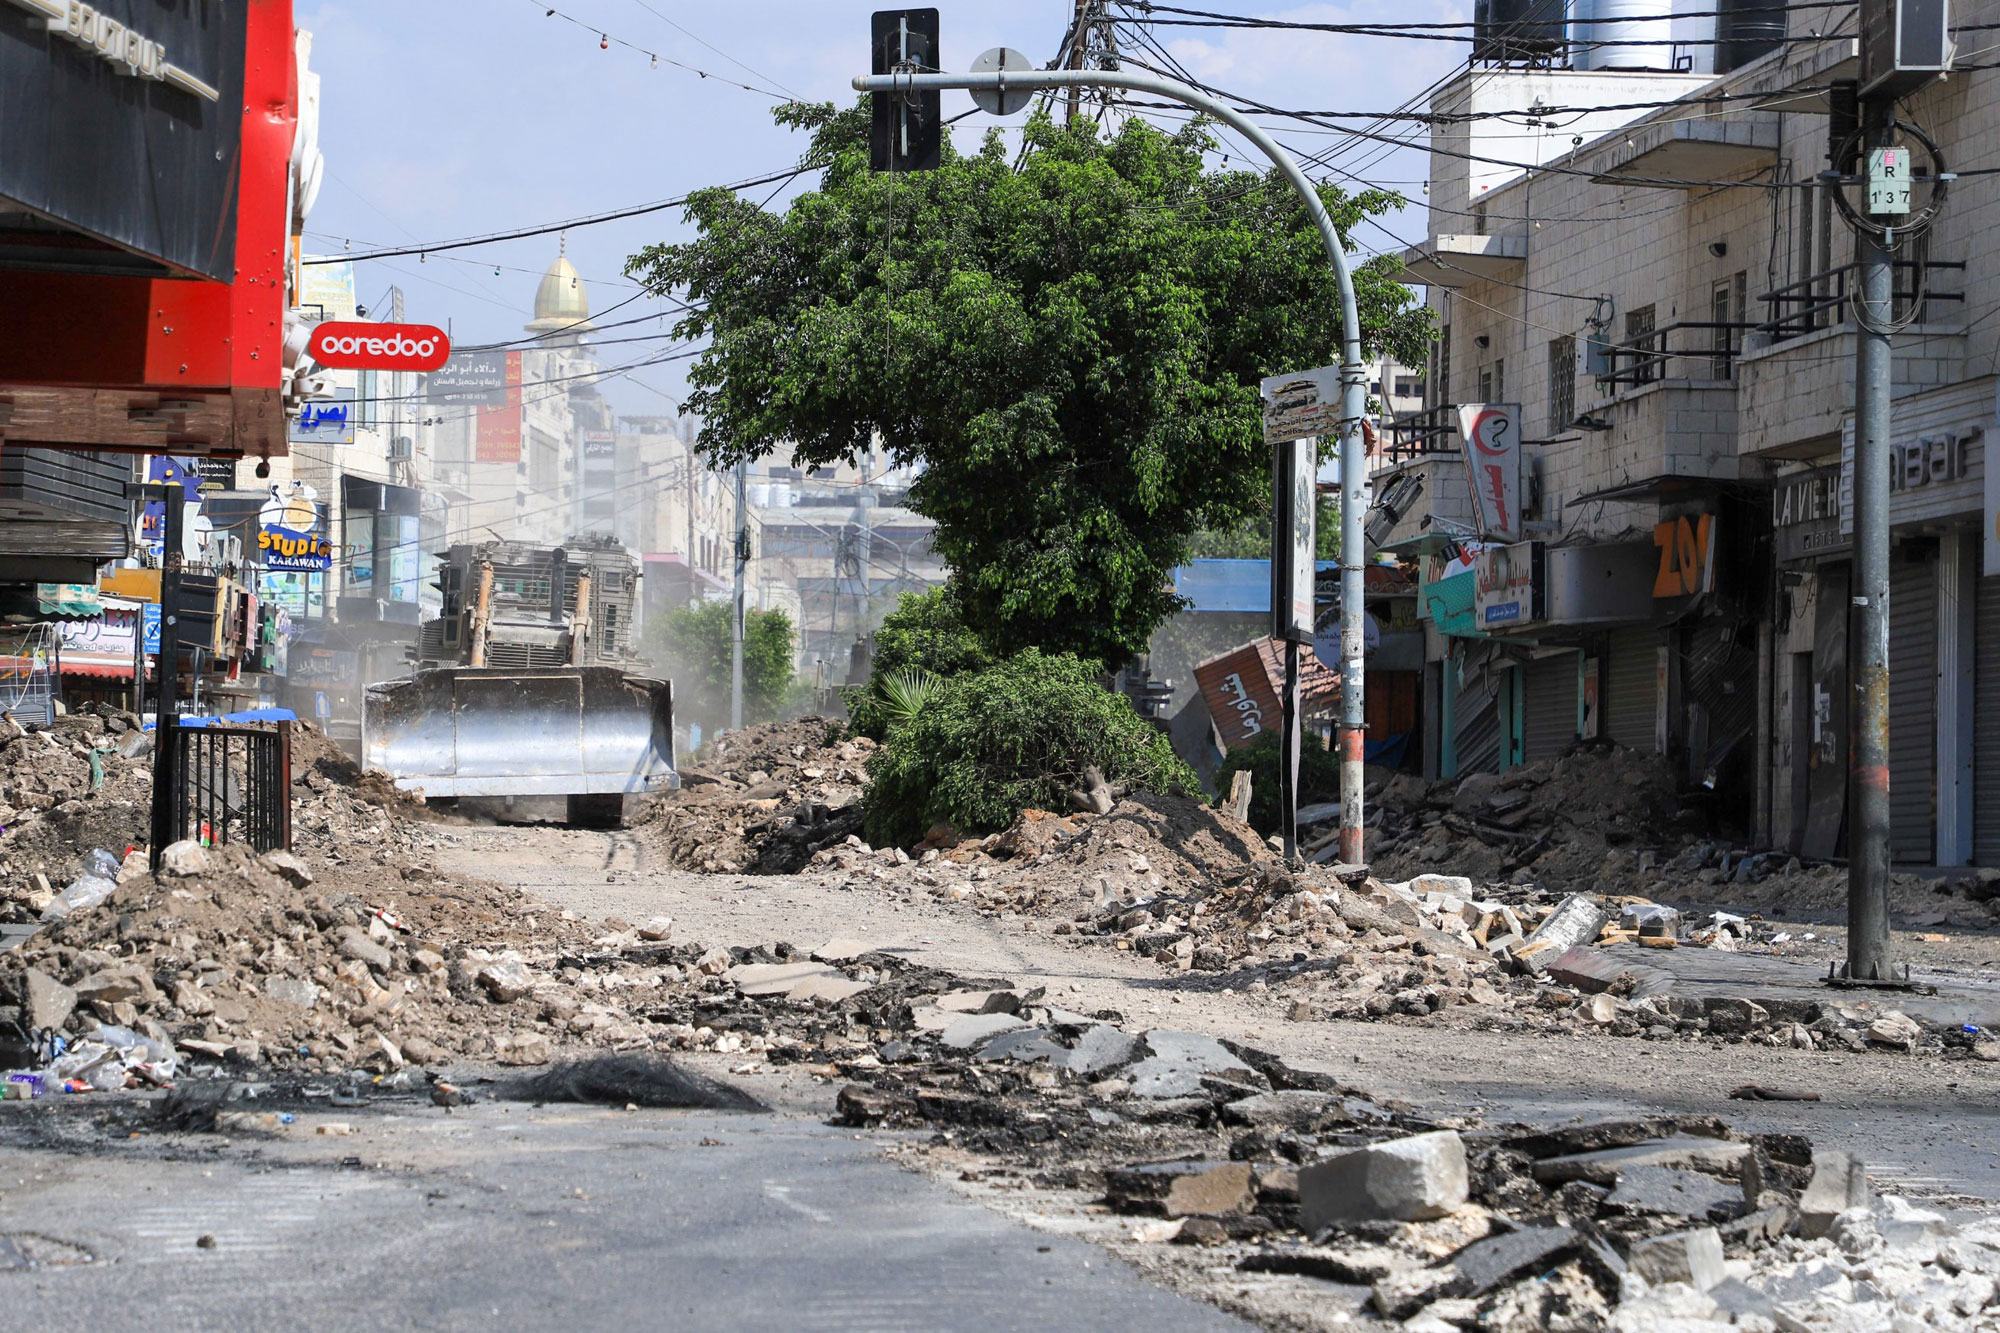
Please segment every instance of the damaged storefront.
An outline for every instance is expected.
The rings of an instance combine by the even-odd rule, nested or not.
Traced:
[[[1987,478],[1986,452],[2000,379],[1986,377],[1896,401],[1892,416],[1890,499],[1890,783],[1892,860],[1902,866],[2000,865],[2000,769],[2000,580],[2000,543],[1993,526],[2000,502]],[[1845,852],[1850,692],[1847,652],[1851,586],[1853,432],[1849,422],[1840,460],[1782,477],[1770,500],[1778,585],[1775,597],[1771,785],[1774,841],[1808,857],[1836,856]]]
[[[1720,494],[1667,502],[1648,540],[1563,545],[1530,541],[1502,545],[1465,543],[1426,559],[1419,608],[1431,634],[1425,703],[1441,719],[1425,761],[1428,775],[1443,778],[1502,771],[1554,757],[1578,742],[1604,742],[1671,757],[1681,782],[1696,789],[1748,788],[1748,745],[1755,724],[1755,588],[1739,588],[1720,571],[1756,567],[1761,530],[1738,498]]]

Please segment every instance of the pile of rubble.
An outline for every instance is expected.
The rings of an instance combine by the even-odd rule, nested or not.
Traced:
[[[876,746],[867,737],[840,738],[837,723],[812,717],[756,726],[725,734],[680,770],[681,790],[659,799],[633,820],[669,863],[709,873],[789,874],[804,868],[825,847],[858,838],[867,761]]]
[[[462,1057],[528,1064],[545,1062],[557,1043],[594,1034],[636,1039],[619,999],[629,990],[660,985],[664,969],[646,961],[562,977],[564,959],[585,954],[600,932],[498,887],[445,883],[419,866],[394,879],[370,877],[365,893],[321,886],[298,856],[182,842],[169,847],[161,875],[150,874],[142,852],[127,859],[107,900],[76,910],[0,957],[0,991],[12,1004],[0,1033],[12,1028],[18,1047],[10,1062],[65,1074],[64,1048],[132,1047],[134,1036],[169,1066],[192,1057],[305,1070],[392,1069]]]
[[[1534,880],[1553,890],[1615,892],[1633,861],[1615,854],[1681,846],[1700,833],[1697,817],[1682,807],[1670,766],[1653,756],[1614,746],[1590,746],[1500,774],[1475,774],[1455,783],[1428,784],[1407,775],[1385,775],[1372,784],[1367,799],[1380,818],[1368,831],[1369,864],[1385,878],[1402,879],[1442,868],[1478,881]]]
[[[150,739],[137,716],[117,709],[93,706],[57,717],[55,726],[28,731],[8,717],[0,717],[0,895],[0,919],[21,914],[13,900],[62,888],[82,869],[92,848],[108,848],[115,857],[147,835],[151,793]]]

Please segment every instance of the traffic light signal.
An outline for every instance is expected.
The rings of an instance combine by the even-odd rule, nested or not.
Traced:
[[[939,167],[942,125],[940,92],[934,91],[872,93],[871,169],[878,171],[930,171]],[[934,8],[874,12],[871,19],[871,72],[878,75],[906,72],[936,72],[939,68],[939,11]]]

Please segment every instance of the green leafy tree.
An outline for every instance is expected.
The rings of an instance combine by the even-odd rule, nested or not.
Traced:
[[[645,653],[674,683],[676,708],[682,719],[700,723],[706,731],[727,725],[730,715],[733,605],[722,601],[701,601],[670,611],[648,625],[644,639]],[[784,710],[793,684],[795,639],[791,618],[781,610],[746,612],[744,656],[744,711],[746,723],[775,719]]]
[[[1245,517],[1232,526],[1221,530],[1206,530],[1196,533],[1191,540],[1189,553],[1192,558],[1236,558],[1269,559],[1271,554],[1271,514],[1266,510]],[[1337,498],[1323,495],[1318,499],[1316,522],[1316,558],[1323,560],[1338,560],[1340,547],[1340,510]]]
[[[789,105],[778,120],[812,134],[804,165],[824,172],[819,187],[773,215],[723,189],[697,194],[687,209],[698,239],[646,248],[627,264],[653,291],[684,290],[692,303],[676,332],[710,344],[689,374],[706,452],[723,464],[786,444],[806,467],[853,458],[879,443],[896,462],[924,465],[910,502],[939,524],[936,542],[966,620],[997,654],[1035,645],[1109,663],[1134,654],[1177,603],[1166,576],[1200,530],[1226,528],[1268,503],[1269,472],[1258,391],[1261,376],[1333,361],[1340,347],[1339,301],[1319,235],[1290,186],[1274,175],[1203,168],[1210,135],[1198,122],[1171,134],[1134,118],[1107,137],[1086,119],[1066,128],[1032,116],[1021,163],[996,132],[970,157],[947,148],[940,171],[889,176],[867,170],[867,106]],[[1386,259],[1359,266],[1356,288],[1367,342],[1416,362],[1432,327]],[[1386,191],[1350,196],[1327,184],[1321,194],[1342,232],[1401,202]]]

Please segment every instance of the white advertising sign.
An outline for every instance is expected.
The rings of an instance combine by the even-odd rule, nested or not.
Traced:
[[[1333,366],[1265,378],[1260,381],[1266,444],[1338,434],[1342,396],[1339,367]]]
[[[1504,542],[1517,541],[1521,535],[1522,450],[1520,435],[1520,410],[1518,405],[1468,404],[1458,407],[1462,441],[1477,522],[1482,536]]]

